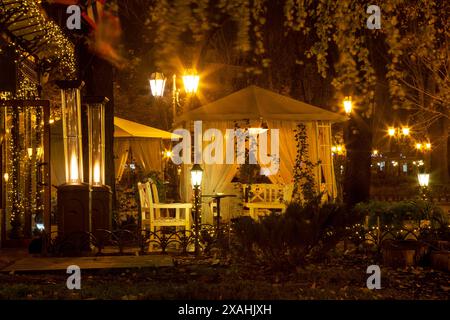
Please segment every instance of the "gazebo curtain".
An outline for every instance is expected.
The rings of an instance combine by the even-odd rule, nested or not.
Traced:
[[[329,199],[336,196],[331,150],[331,131],[329,122],[308,121],[303,123],[306,128],[309,160],[314,164],[318,164],[313,171],[318,189],[327,192]],[[285,185],[293,183],[293,173],[297,152],[297,143],[295,139],[295,131],[300,121],[276,120],[267,120],[269,129],[279,129],[279,151],[280,159],[279,170],[277,174],[267,176],[272,183]],[[206,164],[202,163],[203,172],[202,194],[211,194],[217,192],[239,194],[239,192],[231,182],[238,169],[238,164]],[[202,121],[203,134],[208,128],[215,128],[220,130],[225,137],[225,129],[233,129],[236,123],[242,129],[249,127],[259,127],[261,121],[252,121],[248,124],[242,121]],[[224,218],[233,216],[233,210],[237,210],[240,198],[226,198],[221,200],[221,214]],[[192,196],[190,180],[190,169],[192,165],[183,165],[183,178],[182,193],[184,201],[190,201]],[[212,222],[212,215],[209,205],[210,201],[207,197],[202,205],[203,217],[203,222]],[[270,149],[270,134],[269,132],[267,152],[272,153]],[[203,141],[203,148],[210,143]],[[225,142],[224,138],[224,160],[225,158]]]
[[[206,195],[218,192],[229,193],[235,193],[232,186],[231,182],[236,174],[238,166],[235,164],[203,164],[202,165],[203,170],[202,189],[202,194]],[[182,175],[184,183],[182,187],[182,197],[184,201],[190,201],[192,196],[190,177],[190,169],[193,165],[183,165]],[[211,128],[219,129],[224,137],[227,129],[234,129],[235,121],[204,121],[202,124],[202,128],[203,132]],[[207,198],[203,198],[202,205],[202,223],[206,222],[211,223],[213,220],[213,216],[209,205],[212,199]],[[221,200],[221,215],[224,217],[228,216],[234,207],[234,199],[226,198]],[[226,149],[226,144],[224,141],[223,146],[224,163],[225,161]],[[203,142],[203,148],[210,143],[208,142]]]
[[[116,180],[120,181],[122,177],[128,157],[130,156],[135,160],[136,164],[141,167],[145,175],[152,171],[162,171],[162,164],[161,143],[161,139],[139,138],[116,138],[114,143],[115,163],[115,168]]]
[[[122,177],[129,154],[129,140],[127,139],[114,139],[114,157],[115,175],[116,181],[120,181]]]

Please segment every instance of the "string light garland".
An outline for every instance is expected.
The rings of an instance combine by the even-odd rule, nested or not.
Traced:
[[[68,78],[72,78],[75,74],[76,68],[75,49],[73,44],[63,33],[60,27],[53,21],[47,18],[43,10],[40,5],[40,1],[30,0],[23,0],[19,1],[13,0],[0,0],[0,25],[4,26],[16,39],[10,42],[15,49],[19,57],[26,58],[30,55],[34,55],[45,56],[49,62],[56,63],[59,67],[60,71],[66,74]]]

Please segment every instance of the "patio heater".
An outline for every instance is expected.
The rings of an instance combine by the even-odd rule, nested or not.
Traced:
[[[89,185],[83,182],[82,142],[81,127],[81,102],[80,91],[84,84],[81,80],[64,80],[55,82],[61,90],[62,102],[62,117],[64,145],[65,167],[65,183],[57,188],[57,203],[58,235],[68,235],[79,232],[91,232],[90,220],[89,201],[90,197],[89,192]]]
[[[202,181],[202,176],[203,170],[199,164],[194,164],[190,172],[191,174],[191,182],[194,189],[194,211],[195,233],[195,254],[199,254],[199,233],[200,231],[199,224],[200,218],[199,220],[200,211],[199,213],[200,201],[200,189]]]
[[[105,106],[109,99],[101,96],[89,96],[84,99],[85,104],[87,105],[88,117],[89,165],[89,180],[91,195],[90,209],[91,213],[91,229],[97,239],[101,235],[98,229],[103,229],[110,230],[112,217],[111,215],[112,209],[112,192],[110,186],[105,185]]]

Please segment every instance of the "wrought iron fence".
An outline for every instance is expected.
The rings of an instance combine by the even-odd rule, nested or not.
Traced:
[[[140,229],[137,225],[129,225],[113,230],[98,229],[92,232],[76,232],[66,235],[62,234],[52,237],[53,233],[43,233],[42,252],[47,255],[59,256],[66,255],[84,255],[88,254],[101,255],[114,255],[137,254],[141,255],[156,252],[164,254],[171,250],[181,254],[186,254],[193,253],[196,235],[194,230],[173,230],[173,228],[168,227],[153,231],[144,229]],[[201,224],[198,236],[201,252],[208,253],[212,248],[217,247],[221,249],[226,248],[230,237],[230,224],[222,224],[219,231],[217,227],[210,224]]]

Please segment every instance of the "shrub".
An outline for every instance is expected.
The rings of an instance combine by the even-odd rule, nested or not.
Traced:
[[[235,218],[233,227],[235,240],[235,248],[241,257],[248,259],[256,259],[265,265],[273,269],[284,270],[301,266],[309,261],[324,258],[329,250],[333,248],[345,235],[346,226],[354,222],[349,220],[349,216],[343,205],[335,203],[319,204],[312,202],[305,204],[291,203],[283,214],[272,213],[267,216],[261,217],[259,221],[254,221],[248,217]]]

